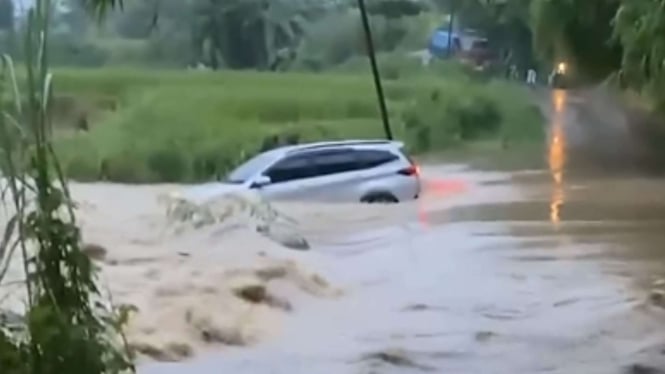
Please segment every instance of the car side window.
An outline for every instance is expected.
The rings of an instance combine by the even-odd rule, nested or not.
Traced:
[[[391,152],[379,150],[358,150],[357,153],[357,157],[360,164],[363,169],[373,168],[387,163],[392,162],[398,159],[399,157]]]
[[[312,160],[316,167],[317,171],[317,176],[322,176],[345,172],[348,172],[362,169],[362,167],[358,161],[354,150],[341,150],[339,151],[329,151],[317,153],[311,155]]]
[[[267,170],[267,171],[263,174],[271,178],[271,183],[281,183],[301,179],[310,178],[316,175],[316,170],[313,164],[307,157],[299,156],[292,156],[294,157],[289,157],[278,162]]]

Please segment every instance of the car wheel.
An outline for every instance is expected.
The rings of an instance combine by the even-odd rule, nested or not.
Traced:
[[[365,196],[360,202],[371,204],[394,204],[400,201],[393,195],[389,193],[375,193]]]

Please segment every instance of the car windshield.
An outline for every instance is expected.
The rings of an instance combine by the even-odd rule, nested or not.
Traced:
[[[228,174],[225,181],[228,183],[239,184],[245,183],[250,178],[260,171],[264,169],[268,164],[274,160],[274,155],[270,153],[262,153],[245,162]]]

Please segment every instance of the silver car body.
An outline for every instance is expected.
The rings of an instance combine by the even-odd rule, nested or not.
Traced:
[[[353,202],[373,200],[378,197],[396,202],[417,199],[421,189],[417,166],[402,152],[403,143],[394,141],[378,140],[347,140],[343,141],[312,143],[282,147],[259,154],[241,165],[230,173],[226,181],[201,185],[189,191],[189,195],[194,195],[199,199],[234,191],[254,190],[268,200],[309,200],[339,202]],[[289,170],[296,174],[288,175]]]

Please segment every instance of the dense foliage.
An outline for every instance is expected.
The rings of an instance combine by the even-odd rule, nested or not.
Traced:
[[[622,64],[623,70],[623,82],[631,87],[647,94],[654,99],[655,103],[659,109],[665,109],[665,68],[663,64],[665,57],[665,1],[659,0],[633,0],[624,1],[618,10],[615,23],[615,37],[621,44],[623,48]]]
[[[98,284],[97,270],[89,257],[83,253],[81,234],[76,221],[74,204],[52,143],[51,113],[54,90],[49,64],[49,22],[53,4],[47,0],[36,0],[28,12],[24,38],[25,54],[24,63],[26,80],[19,82],[12,58],[5,54],[0,59],[0,167],[3,175],[2,198],[3,216],[6,220],[0,248],[0,285],[7,287],[5,276],[12,263],[22,263],[22,279],[14,280],[21,288],[25,309],[17,311],[17,305],[10,305],[14,317],[8,322],[5,304],[0,311],[0,371],[12,374],[119,374],[133,371],[132,359],[123,339],[122,331],[127,315],[106,304]],[[20,261],[12,260],[20,255]]]
[[[0,0],[0,29],[5,31],[13,29],[14,25],[14,5],[12,0]]]
[[[207,180],[222,176],[244,158],[252,155],[275,139],[299,142],[341,138],[374,138],[383,136],[376,100],[366,61],[345,65],[343,72],[320,74],[297,73],[219,72],[182,72],[100,69],[87,71],[59,70],[56,82],[62,94],[57,125],[63,135],[56,148],[68,176],[85,181],[104,179],[125,182],[170,182]],[[395,137],[405,141],[412,150],[420,152],[437,151],[469,141],[486,139],[495,140],[503,138],[510,142],[542,140],[542,120],[522,89],[495,81],[490,84],[469,77],[458,67],[444,64],[426,69],[409,59],[381,55],[380,62],[392,78],[384,83]],[[83,131],[74,128],[80,115],[89,119],[89,128]],[[73,100],[80,110],[67,111]],[[294,91],[283,87],[299,87]]]

